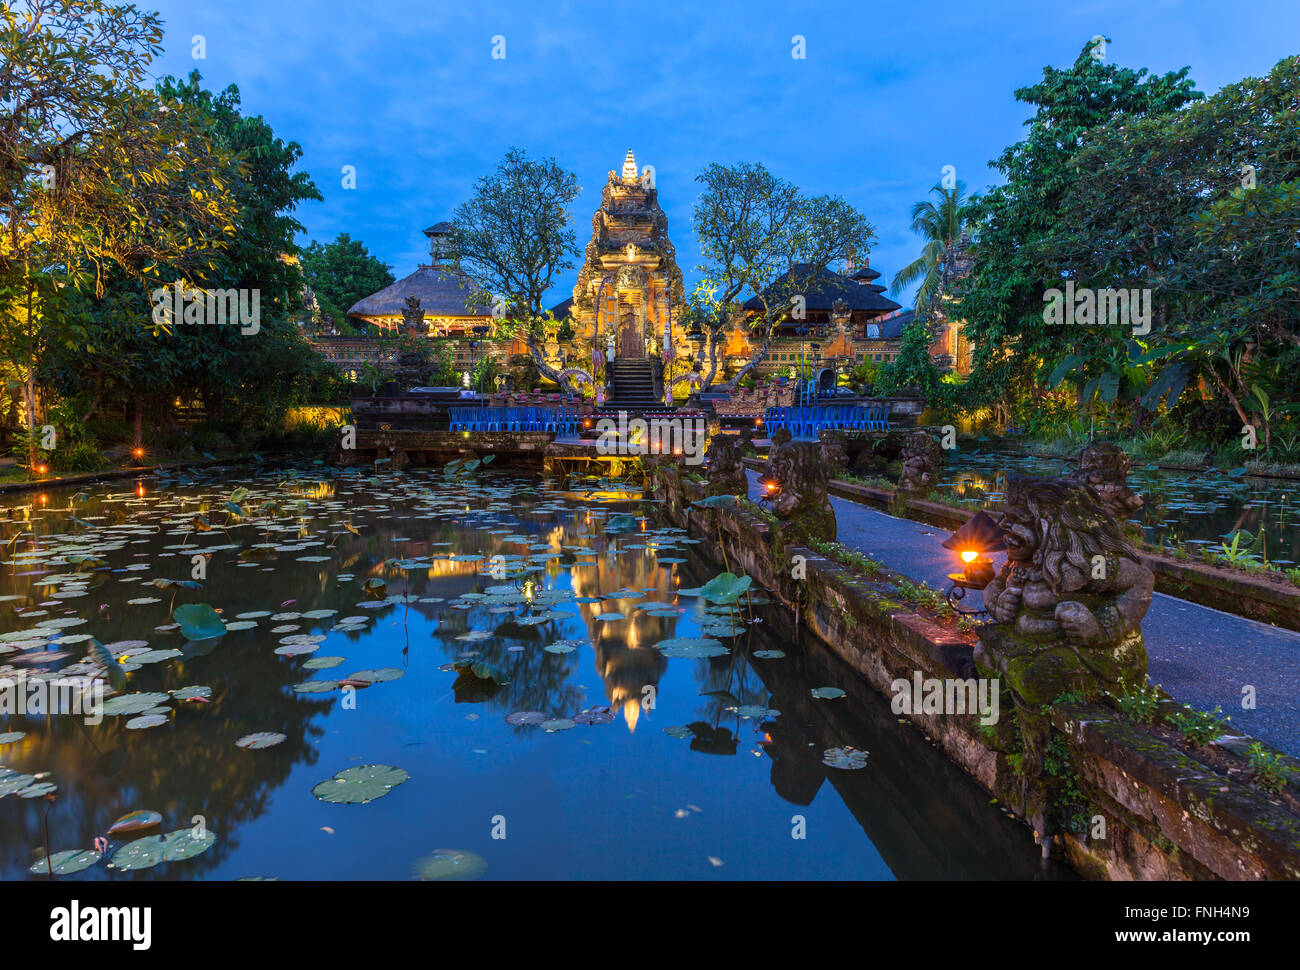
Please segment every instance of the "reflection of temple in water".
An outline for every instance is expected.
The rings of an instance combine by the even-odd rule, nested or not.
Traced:
[[[651,616],[642,610],[633,611],[638,603],[654,600],[664,603],[672,602],[676,594],[672,571],[658,566],[653,556],[638,549],[625,555],[602,554],[593,562],[579,562],[572,569],[572,587],[579,597],[597,595],[602,591],[625,589],[651,591],[635,599],[612,599],[592,604],[577,604],[594,648],[597,671],[602,678],[611,710],[622,713],[630,729],[634,731],[640,717],[646,686],[655,687],[668,666],[668,660],[654,645],[674,636],[676,618]],[[626,619],[610,622],[596,621],[598,614],[612,611],[625,613]]]

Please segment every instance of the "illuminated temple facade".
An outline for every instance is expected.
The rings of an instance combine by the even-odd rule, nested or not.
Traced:
[[[551,309],[557,319],[570,318],[578,366],[598,365],[611,351],[621,359],[652,358],[686,360],[692,352],[681,323],[685,297],[681,271],[676,264],[674,248],[668,236],[667,217],[660,206],[652,166],[639,171],[633,152],[628,150],[621,171],[609,171],[600,204],[592,219],[592,233],[571,298]]]

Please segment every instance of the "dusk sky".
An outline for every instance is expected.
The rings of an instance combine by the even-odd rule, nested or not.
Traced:
[[[302,163],[325,197],[298,210],[304,243],[350,232],[402,277],[427,258],[422,228],[446,218],[511,145],[554,158],[578,176],[584,190],[572,213],[581,250],[606,177],[632,148],[639,163],[655,165],[660,196],[688,289],[699,276],[691,220],[696,174],[710,162],[759,161],[809,192],[841,194],[867,215],[878,231],[870,262],[889,280],[918,250],[907,215],[951,163],[973,192],[997,181],[987,163],[1020,137],[1031,108],[1014,100],[1014,89],[1037,82],[1045,65],[1066,67],[1094,34],[1109,35],[1108,60],[1161,73],[1190,64],[1193,81],[1207,94],[1246,75],[1262,75],[1300,43],[1300,2],[1271,0],[1235,5],[1197,0],[1107,0],[1062,4],[1037,2],[813,3],[588,3],[301,2],[153,0],[165,19],[165,52],[156,73],[184,75],[197,66],[209,87],[239,86],[245,114],[263,114],[279,137],[302,144]],[[547,304],[569,297],[576,269],[551,290]],[[806,37],[806,60],[791,58],[793,35]],[[344,165],[356,166],[356,190],[341,187]],[[206,58],[191,57],[193,35],[204,38]],[[491,57],[495,35],[505,37],[505,59]]]

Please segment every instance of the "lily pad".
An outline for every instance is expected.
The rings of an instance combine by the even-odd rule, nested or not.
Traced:
[[[225,624],[217,613],[209,604],[185,604],[176,608],[173,613],[173,618],[180,627],[182,635],[191,640],[203,640],[222,636],[227,632]]]
[[[171,695],[160,692],[139,692],[121,695],[110,698],[104,702],[102,709],[103,714],[110,716],[133,715],[141,714],[169,700]]]
[[[259,732],[244,736],[236,741],[236,746],[247,749],[262,749],[272,747],[281,743],[287,738],[285,734],[274,732]]]
[[[459,850],[439,849],[415,862],[414,867],[415,877],[422,880],[461,881],[479,879],[487,869],[487,863],[483,858],[473,853]]]
[[[692,659],[726,655],[728,650],[720,641],[708,638],[671,638],[655,645],[666,657],[678,657]]]
[[[169,833],[145,837],[123,845],[112,857],[111,866],[124,871],[131,871],[151,868],[165,861],[182,861],[198,855],[210,848],[216,841],[215,834],[205,829],[196,834],[193,829],[183,829]]]
[[[311,791],[320,800],[333,803],[354,804],[364,804],[386,795],[409,778],[409,774],[401,768],[383,765],[367,765],[352,767],[339,772],[333,778],[318,784]]]
[[[29,866],[29,872],[38,875],[67,875],[82,871],[99,862],[102,857],[98,852],[92,849],[72,849],[58,852]]]
[[[827,749],[824,752],[822,762],[829,766],[847,770],[854,770],[864,768],[867,762],[867,752],[859,750],[846,746]]]
[[[526,725],[531,726],[539,725],[551,719],[549,714],[543,712],[529,711],[520,711],[506,715],[505,720],[508,723],[515,726],[522,726]]]
[[[145,830],[154,827],[162,823],[162,815],[156,811],[148,810],[138,810],[122,816],[109,827],[107,834],[111,836]]]
[[[156,727],[168,723],[169,719],[167,715],[161,714],[145,714],[130,719],[124,725],[127,730],[138,730]]]
[[[311,670],[332,668],[344,662],[346,658],[339,656],[324,656],[322,657],[313,657],[303,663],[303,668]]]
[[[406,674],[403,670],[391,667],[360,671],[350,675],[347,679],[352,680],[365,681],[371,683],[380,683],[399,679]]]
[[[819,687],[811,690],[811,695],[816,698],[827,699],[833,699],[843,697],[847,694],[845,691],[839,688],[833,687]]]

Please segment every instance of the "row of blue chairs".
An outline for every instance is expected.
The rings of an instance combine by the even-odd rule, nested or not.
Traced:
[[[846,404],[846,405],[775,407],[766,409],[764,421],[769,432],[782,428],[788,429],[795,438],[816,438],[821,430],[889,430],[889,409],[887,405]]]
[[[559,437],[575,437],[579,435],[581,422],[577,408],[552,408],[524,406],[520,407],[450,407],[450,430],[457,431],[552,432]]]

